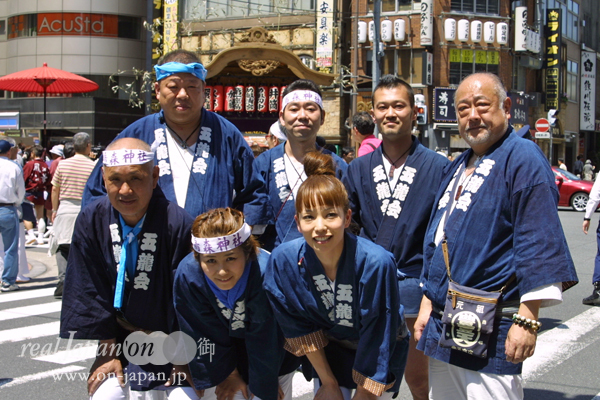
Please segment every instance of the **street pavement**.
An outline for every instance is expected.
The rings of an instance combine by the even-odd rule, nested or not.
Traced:
[[[27,248],[28,261],[31,266],[31,282],[20,285],[21,291],[0,294],[0,400],[34,399],[38,398],[64,400],[87,398],[86,387],[86,377],[95,355],[95,343],[91,341],[58,339],[61,301],[52,296],[56,282],[57,270],[55,258],[47,256],[47,246]],[[563,209],[559,213],[571,252],[577,268],[580,284],[564,293],[564,304],[542,310],[539,315],[543,326],[539,336],[535,355],[525,362],[523,374],[525,382],[525,399],[562,400],[566,399],[587,400],[600,400],[600,381],[598,374],[600,355],[600,307],[590,307],[581,305],[581,299],[589,295],[592,289],[591,280],[596,249],[596,236],[593,230],[586,237],[581,230],[583,214]],[[312,398],[312,385],[297,374],[294,383],[294,400],[307,400]],[[402,400],[412,399],[404,381],[397,399]],[[599,213],[595,214],[592,227],[596,227]]]

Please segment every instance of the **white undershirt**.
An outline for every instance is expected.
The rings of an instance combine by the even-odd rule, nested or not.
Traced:
[[[177,204],[184,209],[185,205],[190,176],[191,167],[193,162],[195,145],[183,149],[175,140],[172,135],[174,134],[169,128],[166,137],[171,168],[171,172],[173,179],[173,183]]]
[[[288,180],[288,184],[291,189],[293,193],[288,199],[288,201],[293,200],[297,197],[297,192],[303,181],[307,179],[303,164],[295,160],[293,160],[284,152],[284,163],[286,176]],[[264,233],[266,229],[267,225],[254,225],[252,230],[252,234],[256,235],[260,235]],[[301,177],[300,180],[298,173],[300,173]]]
[[[519,301],[522,303],[526,301],[537,300],[542,300],[542,303],[540,307],[548,307],[560,304],[563,300],[562,293],[562,284],[560,283],[549,284],[537,287],[522,295]],[[444,227],[446,218],[454,211],[457,201],[452,201],[451,209],[449,211],[445,212],[439,223],[434,240],[437,247],[444,237]],[[473,175],[466,176],[466,170],[463,171],[459,178],[459,185],[454,185],[454,179],[451,180],[448,187],[452,189],[450,193],[450,199],[454,199],[459,186],[466,186],[465,182]]]
[[[307,179],[303,164],[295,160],[290,157],[284,152],[284,158],[285,170],[289,185],[292,190],[293,194],[293,199],[290,195],[288,201],[296,198],[298,190],[301,185],[303,181]]]

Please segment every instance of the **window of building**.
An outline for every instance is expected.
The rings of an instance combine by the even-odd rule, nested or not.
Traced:
[[[577,102],[578,87],[577,83],[578,77],[578,63],[574,61],[568,60],[567,61],[566,75],[565,86],[565,94],[568,100]]]
[[[27,37],[36,36],[37,30],[37,14],[28,14],[24,15],[21,15],[8,18],[8,38],[11,39],[21,37]]]
[[[578,43],[579,41],[579,4],[572,0],[547,0],[547,9],[561,9],[562,18],[561,25],[561,32],[563,36]]]
[[[141,21],[139,17],[118,16],[118,37],[121,38],[135,39],[139,40],[141,35],[140,36],[141,28]]]
[[[381,3],[381,9],[380,9],[382,13],[389,12],[407,11],[412,9],[413,0],[379,0]],[[368,0],[369,13],[372,13],[374,8],[374,0]]]
[[[455,11],[467,13],[488,14],[499,15],[499,0],[451,0],[451,11]]]
[[[471,74],[477,72],[488,72],[498,74],[499,72],[499,51],[470,50],[450,49],[449,54],[450,63],[449,64],[449,85],[458,85],[462,79]]]
[[[260,15],[262,16],[270,14],[293,14],[314,11],[316,6],[316,0],[229,0],[182,0],[182,18],[185,20],[202,20],[221,19],[233,17],[250,17]]]
[[[7,39],[7,20],[5,19],[0,19],[0,41],[6,41]]]

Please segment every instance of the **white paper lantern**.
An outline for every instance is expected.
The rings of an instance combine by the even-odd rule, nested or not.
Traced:
[[[514,13],[515,13],[514,20],[514,51],[518,52],[527,51],[527,33],[528,29],[527,22],[527,7],[516,7]]]
[[[471,22],[471,41],[475,43],[480,42],[482,37],[482,22],[477,20],[475,20]]]
[[[469,21],[466,19],[462,19],[458,21],[457,37],[460,42],[467,42],[469,39]]]
[[[397,41],[404,41],[406,36],[406,23],[404,19],[398,19],[394,21],[394,39]]]
[[[495,39],[495,32],[496,24],[493,22],[489,21],[484,23],[483,36],[483,38],[484,42],[490,44],[494,43]]]
[[[374,21],[370,21],[369,24],[369,31],[368,35],[369,37],[369,41],[374,42],[375,38]]]
[[[502,22],[497,24],[496,38],[496,42],[501,45],[505,45],[508,44],[508,24],[504,22]]]
[[[383,42],[390,42],[392,41],[393,33],[393,25],[392,21],[386,19],[381,22],[381,38]]]
[[[367,23],[363,21],[359,21],[358,24],[358,43],[366,43],[367,39]]]
[[[449,18],[445,20],[444,27],[444,32],[445,40],[448,41],[452,41],[456,40],[456,20],[451,18]]]

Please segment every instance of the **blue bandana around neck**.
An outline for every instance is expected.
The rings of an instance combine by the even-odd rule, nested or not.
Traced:
[[[246,263],[243,274],[233,288],[229,290],[223,290],[219,289],[215,283],[209,278],[205,276],[207,282],[209,287],[218,299],[229,309],[234,310],[235,303],[241,296],[244,292],[246,288],[250,270],[252,264],[252,260],[250,260]]]
[[[157,81],[159,81],[171,75],[178,73],[189,73],[195,76],[201,80],[205,82],[207,71],[202,64],[198,63],[193,63],[185,64],[178,62],[170,62],[160,65],[154,65]]]
[[[137,236],[139,235],[146,215],[143,216],[134,227],[128,226],[120,214],[119,216],[123,238],[117,279],[115,289],[115,293],[113,305],[115,309],[120,310],[122,306],[125,286],[125,273],[127,273],[129,279],[133,279],[135,272],[135,268],[137,260],[138,250]]]

